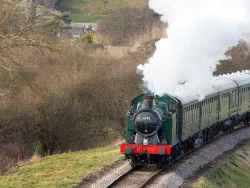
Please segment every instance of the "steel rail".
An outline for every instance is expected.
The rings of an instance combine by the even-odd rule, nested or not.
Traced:
[[[130,169],[124,173],[119,176],[117,176],[119,177],[114,180],[107,186],[104,188],[111,188],[115,185],[122,179],[128,175],[132,172],[136,170],[132,168]]]

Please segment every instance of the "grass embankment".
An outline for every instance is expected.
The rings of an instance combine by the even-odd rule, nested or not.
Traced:
[[[245,188],[250,187],[250,142],[247,142],[247,143],[244,147],[240,148],[229,156],[222,160],[220,160],[216,163],[215,168],[210,169],[192,185],[196,188]]]
[[[147,6],[147,0],[109,0],[107,5],[104,5],[104,1],[102,0],[61,0],[59,7],[62,11],[67,11],[71,13],[70,17],[71,17],[72,21],[76,22],[87,23],[96,23],[97,20],[101,20],[107,13],[113,10],[114,10],[127,7],[136,7]]]
[[[8,174],[0,177],[0,187],[8,188],[9,187],[26,187],[24,188],[33,187],[72,187],[78,185],[84,177],[106,165],[112,164],[115,161],[122,157],[117,146],[114,147],[108,147],[89,150],[69,153],[55,155],[43,158],[39,158],[34,160],[31,160],[28,165],[20,167],[12,171]]]
[[[61,8],[63,10],[69,11],[72,13],[76,13],[89,14],[87,13],[96,14],[104,14],[108,12],[109,10],[113,10],[131,6],[131,7],[140,6],[146,6],[148,1],[149,0],[108,0],[108,4],[106,5],[104,5],[104,1],[102,0],[61,0],[60,3],[59,8]]]

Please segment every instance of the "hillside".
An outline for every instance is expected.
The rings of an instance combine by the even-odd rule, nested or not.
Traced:
[[[241,147],[231,154],[227,155],[225,158],[220,160],[215,163],[217,164],[213,164],[213,167],[203,174],[194,182],[193,187],[198,188],[212,188],[223,187],[232,188],[234,187],[241,188],[249,187],[250,183],[250,141],[248,141],[245,146]]]

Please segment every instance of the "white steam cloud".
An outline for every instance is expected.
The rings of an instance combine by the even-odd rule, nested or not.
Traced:
[[[158,13],[162,15],[162,20],[169,23],[166,31],[168,37],[162,39],[156,43],[157,48],[153,57],[144,65],[139,65],[138,70],[143,72],[143,80],[149,90],[157,94],[169,93],[174,94],[181,83],[185,83],[185,88],[193,89],[206,82],[212,78],[212,73],[215,69],[219,59],[223,58],[223,55],[230,46],[237,44],[243,34],[250,31],[250,0],[209,0],[205,1],[199,0],[149,0],[149,7]]]

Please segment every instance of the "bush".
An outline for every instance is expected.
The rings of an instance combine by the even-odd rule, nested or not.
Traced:
[[[93,43],[94,39],[94,34],[89,33],[85,33],[83,36],[82,35],[80,39],[85,42],[89,43]]]
[[[131,40],[135,41],[139,36],[151,33],[155,26],[159,28],[159,34],[158,39],[163,36],[164,28],[167,26],[162,22],[160,20],[160,16],[147,7],[141,8],[133,8],[129,7],[129,8],[120,9],[113,12],[108,16],[103,19],[98,25],[97,34],[101,35],[102,42],[107,44],[114,45],[128,46],[131,45]]]
[[[228,59],[219,61],[221,63],[217,65],[216,70],[214,73],[214,75],[226,74],[243,70],[249,70],[250,68],[250,61],[249,44],[245,41],[241,40],[237,45],[230,48],[229,49],[225,54],[228,58]]]

